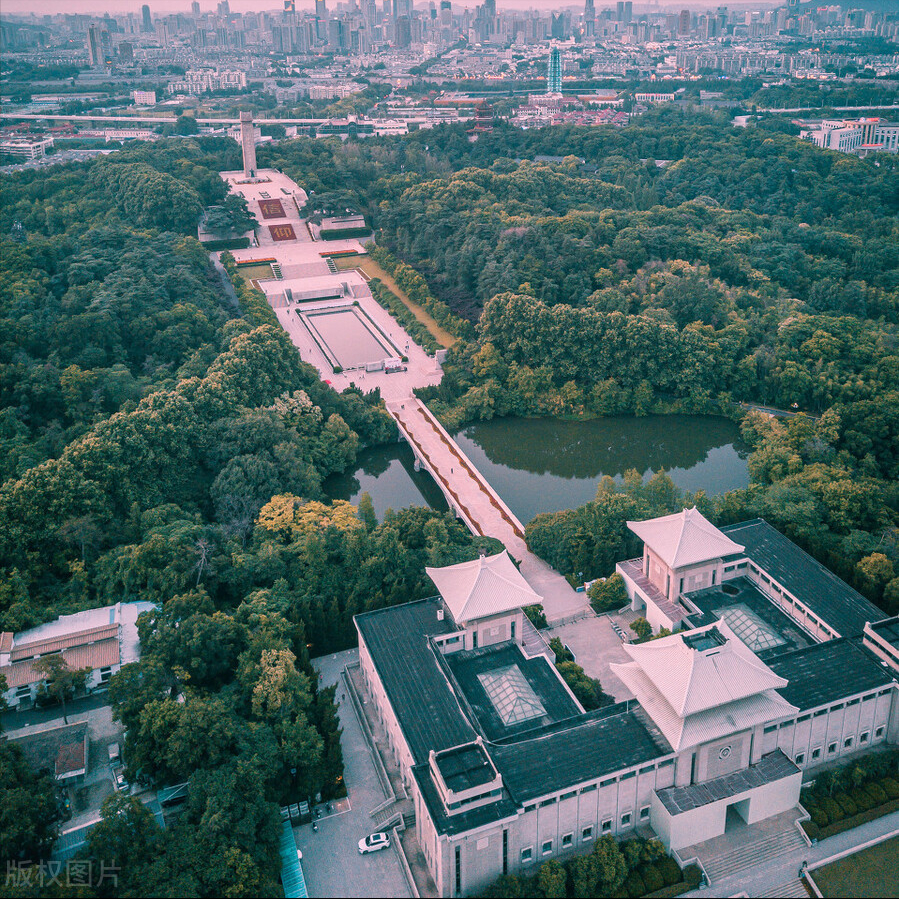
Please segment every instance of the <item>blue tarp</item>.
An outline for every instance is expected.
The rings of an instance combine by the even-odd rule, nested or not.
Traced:
[[[281,879],[286,899],[307,899],[308,893],[302,868],[299,858],[292,828],[289,821],[284,821],[282,825],[282,834],[280,844],[281,866]]]

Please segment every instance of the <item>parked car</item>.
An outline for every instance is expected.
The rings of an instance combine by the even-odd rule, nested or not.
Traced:
[[[360,855],[376,851],[390,847],[390,839],[387,833],[382,832],[372,834],[359,841],[358,847]]]
[[[123,767],[113,767],[112,772],[113,782],[116,790],[121,791],[127,791],[131,788],[125,776]]]

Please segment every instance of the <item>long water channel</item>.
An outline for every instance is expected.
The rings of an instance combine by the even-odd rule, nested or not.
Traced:
[[[594,498],[598,481],[606,474],[620,481],[625,471],[634,468],[646,478],[663,467],[679,488],[692,492],[702,489],[711,496],[744,487],[750,482],[747,463],[748,447],[741,441],[737,425],[726,418],[698,416],[670,415],[641,417],[623,416],[583,421],[561,421],[553,419],[504,418],[470,424],[455,434],[456,442],[525,525],[538,513],[576,507]],[[443,495],[426,472],[414,472],[412,451],[405,443],[374,448],[360,453],[354,470],[330,477],[323,486],[329,498],[357,502],[362,492],[369,492],[380,520],[387,508],[400,509],[412,505],[428,505],[436,509],[447,509]]]

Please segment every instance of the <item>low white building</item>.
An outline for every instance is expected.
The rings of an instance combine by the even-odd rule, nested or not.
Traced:
[[[30,706],[44,678],[35,667],[37,660],[52,655],[61,655],[71,669],[91,669],[84,686],[90,691],[104,685],[123,665],[139,660],[139,639],[137,629],[137,618],[143,612],[153,610],[153,603],[133,601],[62,616],[53,621],[22,632],[3,632],[0,636],[0,673],[6,680],[5,699],[10,708]]]
[[[680,630],[642,645],[622,644],[625,660],[610,665],[627,692],[595,711],[585,712],[552,663],[550,651],[521,611],[540,600],[505,553],[428,572],[440,596],[355,616],[362,679],[414,807],[418,841],[440,896],[475,894],[503,874],[533,875],[540,863],[588,851],[601,835],[625,836],[649,828],[673,851],[782,814],[789,823],[785,838],[798,840],[799,794],[804,772],[830,760],[899,738],[896,672],[861,641],[865,626],[882,618],[878,609],[759,519],[718,530],[693,509],[675,515],[629,525],[646,541],[644,555],[624,571],[632,600],[657,625]],[[899,624],[875,625],[869,638],[899,650]]]

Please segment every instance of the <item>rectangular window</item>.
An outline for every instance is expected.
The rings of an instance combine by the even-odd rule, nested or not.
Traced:
[[[512,619],[511,623],[511,627],[510,632],[511,640],[514,641],[516,637],[516,621]]]
[[[827,709],[820,709],[814,713],[814,717],[817,717],[822,716],[827,714]]]
[[[805,753],[798,753],[795,757],[795,761],[796,765],[802,765],[805,760]]]
[[[611,819],[606,819],[608,820],[603,821],[601,825],[601,833],[606,834],[611,833],[612,827],[612,823]]]
[[[552,805],[557,801],[555,797],[549,799],[541,801],[540,804],[541,807]]]
[[[843,708],[843,703],[839,703],[832,706],[831,705],[830,711],[833,712],[840,710]]]
[[[809,720],[811,716],[807,714],[799,717],[796,721],[800,723]]]
[[[596,790],[598,785],[594,783],[595,784],[590,784],[582,788],[580,792],[585,793]]]
[[[851,736],[844,739],[843,744],[844,748],[851,748],[853,744],[854,738]]]
[[[866,731],[861,733],[859,737],[859,741],[862,745],[868,742],[870,734]]]
[[[574,797],[577,795],[577,791],[571,791],[564,794],[560,797],[560,801],[569,799]]]
[[[770,725],[765,727],[764,729],[764,733],[767,734],[773,732],[777,730],[778,726],[776,724],[774,725]]]
[[[526,847],[521,850],[521,864],[527,864],[533,860],[532,851],[532,847]]]
[[[546,855],[551,854],[553,844],[552,840],[547,840],[542,843],[542,847],[541,849],[542,855]]]
[[[828,754],[832,754],[836,752],[837,748],[837,742],[834,741],[829,744],[828,745]]]
[[[859,703],[861,701],[857,698],[847,702],[846,705],[848,707],[853,706]]]
[[[582,829],[582,841],[588,841],[592,839],[593,833],[593,826],[587,826]]]
[[[567,848],[572,846],[573,842],[573,833],[569,833],[562,836],[562,849]]]
[[[630,771],[621,775],[620,780],[625,780],[633,777],[637,774],[636,773],[635,771]]]
[[[632,816],[630,812],[621,815],[621,826],[626,827],[630,826]]]
[[[885,728],[884,726],[878,726],[875,730],[875,739],[880,739],[884,736]]]
[[[457,845],[455,848],[455,867],[456,895],[461,894],[462,890],[461,875],[461,847]]]
[[[16,698],[21,699],[26,697],[30,697],[31,693],[31,689],[30,685],[22,685],[17,688],[16,693]]]
[[[647,820],[650,815],[650,808],[651,807],[647,806],[640,809],[639,816],[641,821]]]
[[[821,755],[821,748],[816,748],[812,750],[811,756],[813,761],[819,759]]]

